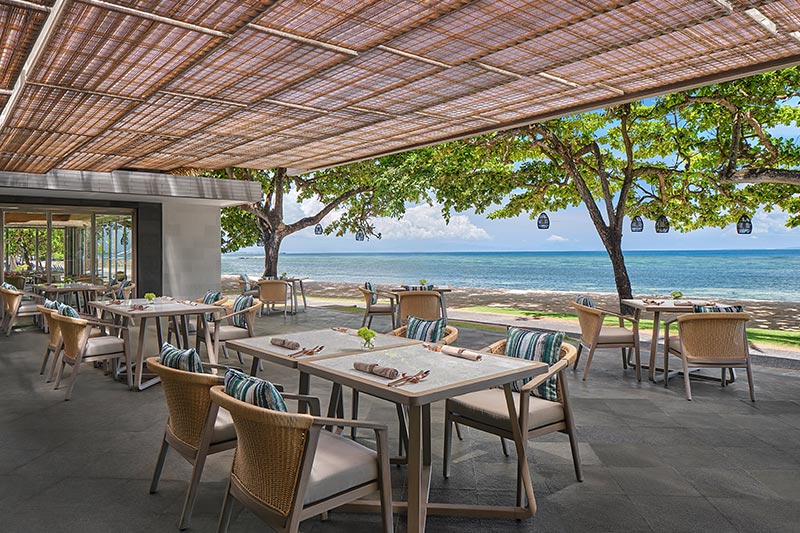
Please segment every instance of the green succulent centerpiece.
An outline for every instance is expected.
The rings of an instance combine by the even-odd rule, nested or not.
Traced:
[[[670,294],[673,299],[676,300],[682,297],[683,295],[684,294],[680,291],[672,291]]]
[[[427,280],[425,279],[420,279],[419,282],[420,285],[425,285],[427,282]]]
[[[363,340],[363,348],[370,348],[374,347],[374,339],[376,336],[376,332],[366,327],[362,327],[357,331],[357,335]]]
[[[149,303],[152,303],[156,297],[156,296],[154,293],[150,292],[144,294],[145,299],[147,299]]]

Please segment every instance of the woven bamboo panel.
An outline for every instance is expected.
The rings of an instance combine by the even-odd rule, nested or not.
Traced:
[[[135,104],[133,101],[50,88],[27,85],[23,92],[20,101],[14,109],[8,124],[9,127],[34,128],[42,130],[92,136],[98,135]]]
[[[0,169],[11,172],[45,173],[52,168],[58,161],[56,157],[33,156],[24,154],[0,152]]]
[[[763,7],[761,11],[777,24],[779,27],[783,28],[787,31],[800,31],[800,1],[794,0],[785,0],[783,1],[774,3]]]
[[[291,84],[342,61],[351,56],[307,45],[288,39],[274,36],[255,30],[245,29],[184,74],[170,86],[170,90],[238,102],[251,103],[277,92]]]
[[[162,148],[176,141],[179,138],[159,135],[133,133],[116,130],[108,130],[91,141],[81,148],[82,152],[110,155],[119,155],[131,158],[141,157],[149,153]]]
[[[60,157],[65,155],[86,142],[92,137],[17,128],[6,128],[0,135],[0,151],[4,152],[53,157]]]
[[[142,133],[161,133],[169,135],[183,136],[195,132],[232,112],[236,108],[231,105],[183,97],[176,95],[159,93],[150,98],[147,102],[137,105],[134,110],[116,123],[114,127],[121,130]]]
[[[161,170],[168,171],[177,168],[189,166],[196,157],[190,156],[178,156],[174,154],[170,154],[157,152],[153,152],[147,156],[129,162],[126,166],[130,168]]]
[[[178,155],[193,155],[196,157],[209,157],[225,151],[232,147],[246,143],[247,139],[239,137],[212,135],[207,133],[197,133],[172,143],[160,150],[161,152],[170,153]]]
[[[46,18],[46,13],[29,9],[24,9],[19,7],[0,4],[0,89],[11,89],[16,81],[28,54]]]
[[[99,172],[110,172],[122,167],[126,167],[132,158],[125,156],[117,156],[105,154],[99,154],[80,152],[74,152],[70,157],[58,163],[58,168],[69,170],[80,170],[90,168]]]
[[[238,0],[234,2],[227,0],[203,0],[190,2],[183,0],[115,0],[115,3],[142,11],[228,33],[233,32],[261,14],[266,8],[273,4],[275,0]]]
[[[284,136],[286,135],[269,135],[259,139],[237,146],[231,148],[225,152],[237,156],[241,156],[254,158],[263,156],[265,154],[274,154],[288,149],[292,149],[303,146],[307,141],[306,139]]]
[[[249,108],[236,111],[232,114],[208,126],[204,131],[216,135],[233,135],[249,139],[255,139],[263,136],[281,131],[298,123],[310,120],[321,115],[320,112],[299,109],[268,103],[260,103]]]
[[[141,97],[174,75],[185,63],[198,57],[222,39],[197,32],[76,2],[70,4],[61,25],[29,78],[35,82],[131,97]]]
[[[219,169],[229,167],[242,167],[244,162],[249,158],[246,157],[233,155],[224,153],[222,153],[209,157],[197,159],[191,163],[191,167],[206,169]]]

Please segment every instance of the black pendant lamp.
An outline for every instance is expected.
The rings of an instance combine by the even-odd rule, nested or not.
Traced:
[[[548,215],[545,213],[541,213],[538,218],[537,221],[537,225],[538,229],[542,230],[546,230],[548,229],[550,225],[550,221]]]
[[[356,233],[355,237],[356,241],[364,241],[365,239],[365,234],[363,230],[358,230]]]
[[[634,232],[642,232],[644,227],[643,221],[641,217],[637,215],[632,218],[631,223],[631,231]]]
[[[737,234],[752,234],[752,222],[750,218],[746,215],[742,215],[737,223]]]
[[[669,221],[665,215],[660,215],[656,221],[655,227],[656,233],[668,233],[670,228]]]
[[[322,235],[323,233],[323,227],[321,224],[317,224],[314,229],[315,236],[316,235]]]

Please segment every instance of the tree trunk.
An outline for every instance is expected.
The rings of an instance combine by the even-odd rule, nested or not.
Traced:
[[[624,256],[622,252],[621,239],[621,234],[603,240],[612,265],[619,300],[632,298],[632,292],[630,280],[625,263]],[[620,302],[620,311],[624,314],[631,314],[632,310],[627,306],[623,306]]]
[[[278,274],[278,264],[280,247],[283,237],[274,232],[269,232],[269,234],[262,233],[264,244],[265,260],[263,277],[266,278],[270,277],[277,278]]]

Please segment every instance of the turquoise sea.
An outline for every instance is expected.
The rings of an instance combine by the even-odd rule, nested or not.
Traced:
[[[502,252],[281,254],[278,271],[319,281],[351,282],[358,283],[369,280],[379,284],[401,284],[416,283],[420,278],[439,285],[528,290],[616,292],[610,261],[604,252]],[[678,289],[688,296],[723,298],[737,298],[788,301],[800,301],[800,249],[777,250],[649,251],[626,251],[626,260],[634,294],[665,294]],[[263,273],[263,256],[233,253],[222,256],[222,274],[237,274],[244,272],[255,278]]]

